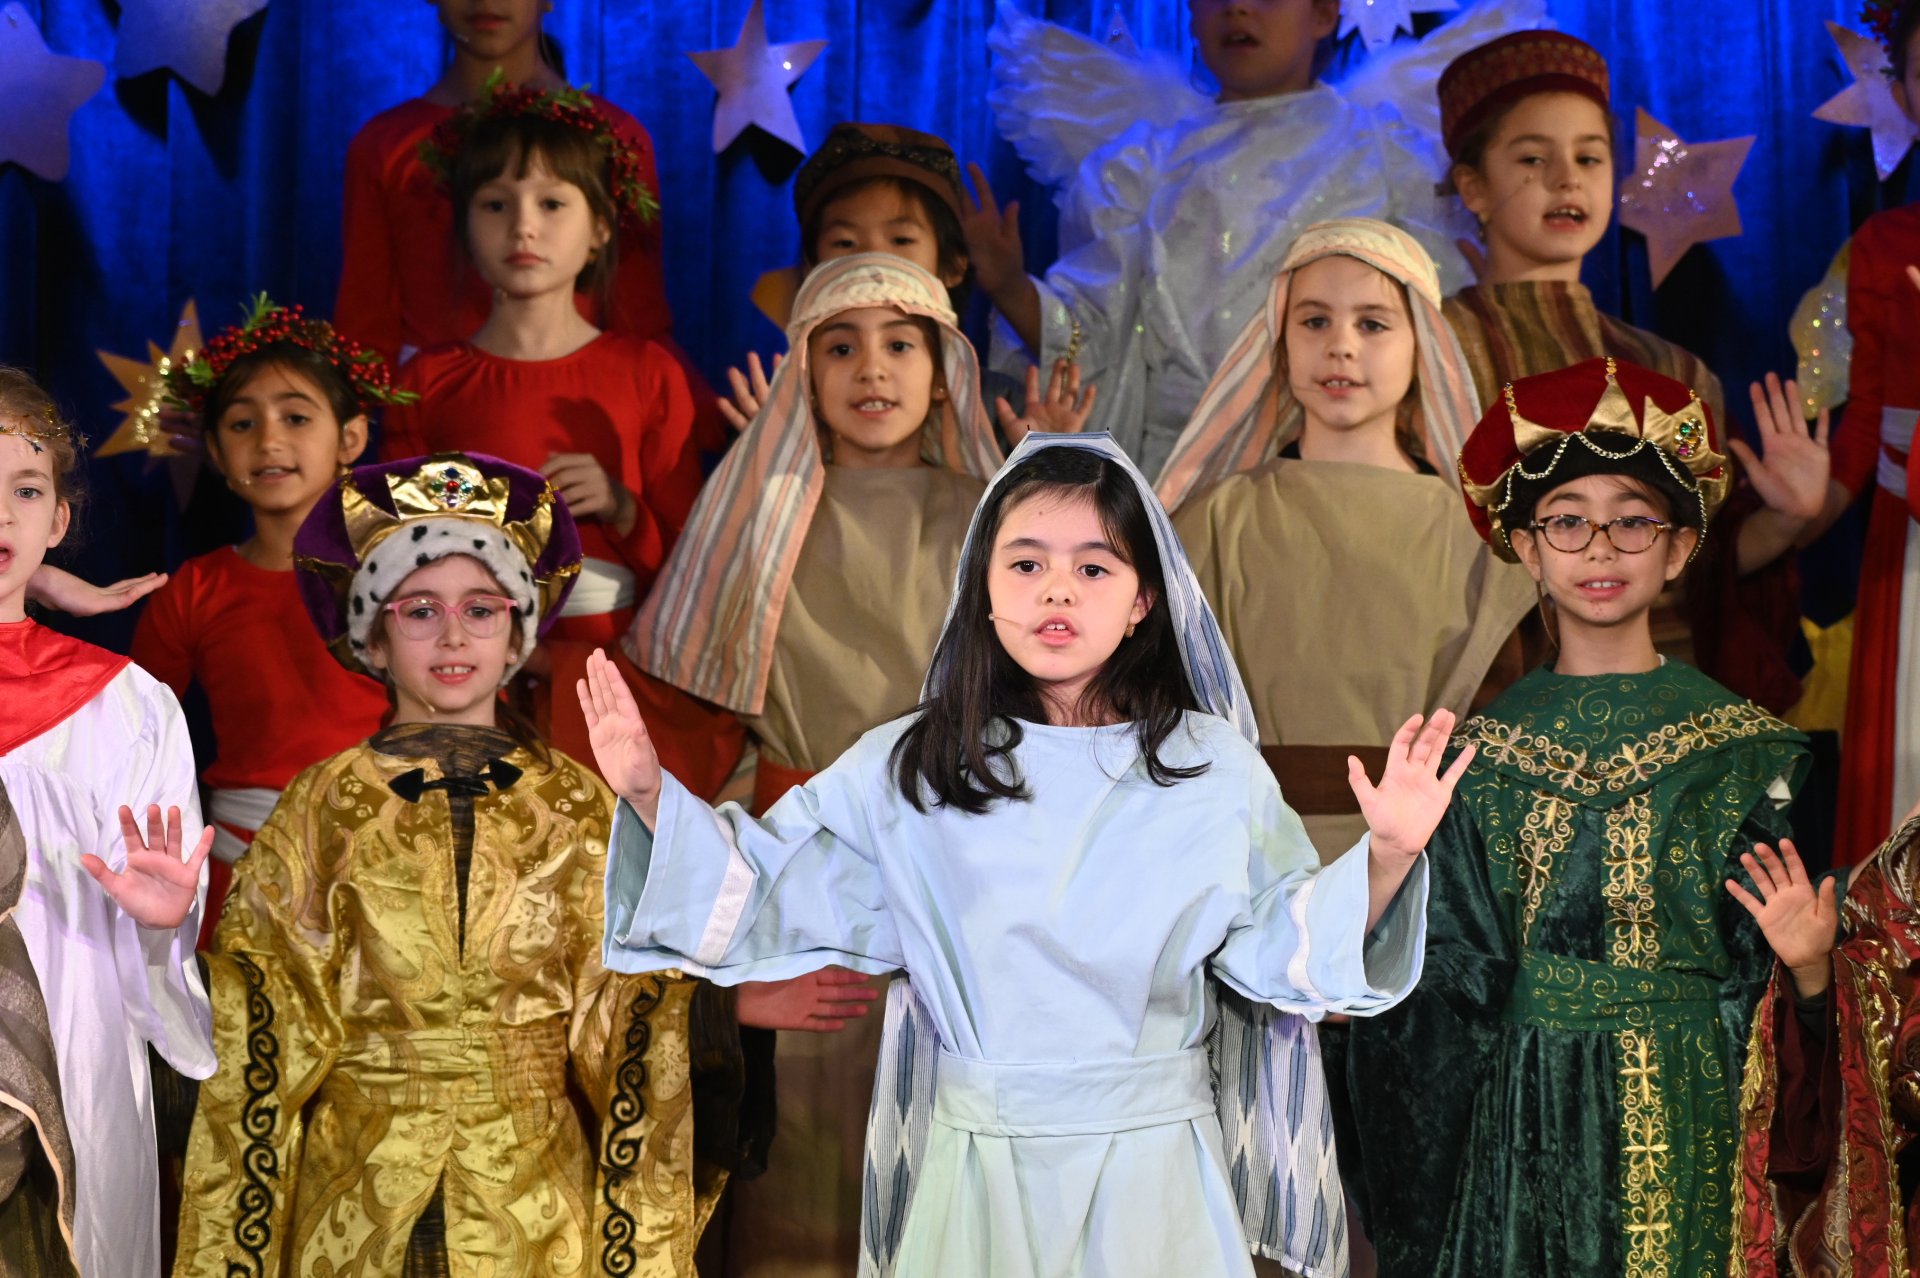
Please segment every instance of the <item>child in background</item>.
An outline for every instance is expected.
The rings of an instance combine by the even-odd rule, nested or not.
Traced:
[[[1776,842],[1806,757],[1799,732],[1655,649],[1649,617],[1657,597],[1686,567],[1730,485],[1723,440],[1699,393],[1671,379],[1609,358],[1515,381],[1475,428],[1458,463],[1473,524],[1501,557],[1519,559],[1550,602],[1556,659],[1516,683],[1461,729],[1454,743],[1472,762],[1434,839],[1426,976],[1400,1008],[1352,1027],[1348,1074],[1362,1175],[1355,1190],[1385,1278],[1616,1278],[1623,1274],[1719,1275],[1727,1272],[1737,1150],[1736,1104],[1751,1015],[1773,965],[1757,924],[1722,887],[1757,841]]]
[[[1441,777],[1434,766],[1451,716],[1405,724],[1378,789],[1354,773],[1373,834],[1325,871],[1250,742],[1251,722],[1219,633],[1150,489],[1105,436],[1031,434],[988,488],[963,548],[955,598],[918,710],[878,729],[756,821],[734,806],[711,811],[661,768],[639,712],[610,664],[597,656],[580,691],[601,765],[623,799],[610,865],[605,959],[618,969],[682,963],[728,982],[814,970],[832,961],[875,974],[905,967],[941,1046],[925,1144],[912,1151],[914,1185],[896,1260],[902,1274],[1250,1275],[1204,1041],[1215,1014],[1209,976],[1288,1012],[1373,1011],[1401,997],[1417,976],[1423,917],[1421,850],[1462,766]]]
[[[1487,259],[1479,281],[1448,298],[1445,311],[1464,348],[1482,403],[1493,404],[1506,383],[1594,358],[1617,358],[1697,388],[1718,421],[1726,411],[1718,379],[1689,351],[1599,311],[1579,278],[1583,260],[1605,234],[1616,200],[1608,69],[1598,50],[1570,35],[1538,30],[1506,36],[1464,54],[1445,69],[1438,90],[1452,186],[1480,226]],[[1779,424],[1757,386],[1753,396],[1761,446],[1757,453],[1737,438],[1731,446],[1744,474],[1684,595],[1685,614],[1661,640],[1686,645],[1706,674],[1778,711],[1799,696],[1799,680],[1786,661],[1799,636],[1799,584],[1788,551],[1808,538],[1828,491],[1826,450],[1798,421]]]
[[[978,359],[957,326],[943,281],[893,253],[873,252],[825,260],[805,277],[788,335],[794,357],[779,367],[760,409],[704,490],[682,537],[628,638],[634,663],[689,693],[740,713],[758,747],[752,810],[762,813],[853,746],[863,734],[915,706],[945,611],[968,521],[1001,454],[980,398]],[[870,1102],[879,1017],[829,1037],[783,1034],[776,1043],[777,1134],[767,1174],[732,1190],[727,1273],[850,1273],[858,1262],[862,1129]],[[1075,430],[1085,414],[1067,405],[1052,426]]]
[[[178,1267],[181,1278],[250,1269],[265,1273],[646,1275],[693,1278],[692,1247],[725,1175],[700,1140],[726,1112],[739,1058],[730,1000],[674,973],[611,976],[597,958],[612,796],[590,771],[541,739],[498,695],[572,589],[582,550],[568,508],[540,474],[490,458],[453,454],[357,469],[330,488],[296,536],[297,572],[311,619],[340,663],[392,697],[392,724],[295,777],[239,867],[208,964],[221,1069],[201,1088],[189,1146]],[[718,1108],[697,1108],[708,1081],[719,1087]]]
[[[532,663],[535,721],[560,749],[585,758],[587,744],[575,697],[552,697],[550,688],[571,689],[591,649],[618,641],[678,536],[702,482],[698,454],[704,442],[717,450],[724,430],[710,398],[696,389],[670,351],[656,340],[598,329],[574,309],[574,295],[606,288],[629,233],[652,199],[641,160],[592,101],[576,91],[539,92],[497,84],[486,100],[454,117],[434,137],[455,211],[458,242],[495,290],[493,308],[473,338],[426,348],[400,371],[397,383],[420,400],[389,413],[383,455],[397,459],[450,450],[482,451],[545,473],[579,522],[585,556],[580,584]],[[730,712],[705,705],[629,669],[637,694],[660,721],[662,746],[704,794],[717,793],[739,753],[740,729]]]
[[[209,461],[255,514],[252,538],[186,562],[147,605],[134,632],[133,659],[182,697],[197,682],[206,695],[218,753],[203,771],[215,840],[200,942],[209,944],[235,865],[295,774],[372,734],[387,709],[378,687],[341,669],[303,617],[294,572],[294,535],[310,511],[366,446],[371,408],[395,400],[383,361],[328,325],[262,297],[257,298],[245,322],[213,338],[195,362],[171,373],[170,391],[181,406],[197,414]]]
[[[767,274],[756,289],[756,303],[783,329],[790,322],[795,296],[806,274],[821,262],[860,253],[890,253],[904,258],[940,280],[947,290],[949,307],[955,315],[965,317],[970,271],[960,222],[963,198],[957,160],[948,144],[937,136],[898,126],[840,123],[795,175],[793,198],[800,235],[802,267]],[[721,397],[720,407],[735,430],[744,430],[766,400],[770,370],[755,353],[748,353],[745,370],[729,369],[731,397]],[[775,355],[770,367],[777,368],[782,356]]]
[[[41,627],[25,617],[25,590],[49,550],[71,535],[85,453],[50,399],[23,371],[0,367],[0,758],[0,1134],[0,1270],[10,1273],[152,1278],[161,1265],[154,1115],[146,1060],[148,1046],[187,1076],[205,1078],[215,1069],[209,1008],[192,953],[212,832],[201,828],[187,725],[171,692],[126,659]]]
[[[1249,688],[1264,755],[1322,857],[1337,856],[1365,829],[1346,782],[1348,757],[1358,756],[1376,773],[1406,705],[1432,704],[1464,716],[1536,598],[1525,572],[1500,562],[1458,517],[1459,487],[1452,463],[1478,410],[1466,364],[1440,310],[1439,280],[1431,260],[1411,235],[1372,219],[1341,219],[1311,226],[1292,246],[1263,311],[1248,326],[1202,400],[1158,485]],[[1517,641],[1503,676],[1506,683],[1523,673]]]
[[[431,0],[452,43],[453,56],[443,76],[425,95],[379,113],[357,133],[347,150],[343,218],[344,256],[333,320],[393,363],[402,361],[419,348],[472,336],[488,318],[489,286],[453,246],[455,216],[444,191],[420,155],[421,145],[463,106],[485,100],[491,76],[537,90],[562,90],[567,86],[554,46],[542,35],[541,16],[552,0]],[[606,294],[583,293],[576,299],[583,315],[606,328],[667,340],[672,320],[664,288],[661,232],[657,211],[633,225]],[[650,191],[658,191],[652,141],[638,121],[597,96],[591,103],[632,158],[636,178]]]
[[[1920,799],[1920,681],[1909,636],[1920,611],[1920,593],[1910,589],[1911,567],[1920,561],[1919,486],[1912,481],[1915,421],[1920,419],[1920,361],[1913,358],[1912,336],[1920,322],[1920,295],[1906,276],[1920,260],[1920,202],[1879,211],[1854,234],[1847,276],[1847,324],[1854,341],[1845,413],[1834,441],[1833,490],[1819,526],[1823,529],[1871,484],[1874,488],[1861,567],[1842,757],[1835,850],[1836,863],[1858,862]],[[1890,55],[1893,99],[1910,120],[1920,120],[1920,0],[1866,6],[1865,18]]]
[[[1189,0],[1197,54],[1220,88],[1211,102],[1184,86],[1143,85],[1091,154],[1073,159],[1063,200],[1059,259],[1042,278],[1028,276],[1015,206],[999,208],[979,168],[963,225],[976,280],[1006,323],[995,330],[994,366],[1004,373],[1065,359],[1079,364],[1102,391],[1096,427],[1111,430],[1150,476],[1158,475],[1201,395],[1242,329],[1259,311],[1288,246],[1313,222],[1341,216],[1371,216],[1402,226],[1421,240],[1451,285],[1466,277],[1455,247],[1458,215],[1433,194],[1440,158],[1434,140],[1409,125],[1389,102],[1362,104],[1318,79],[1321,48],[1340,22],[1340,0]],[[997,92],[996,113],[1020,152],[1035,166],[1060,148],[1056,138],[1088,125],[1089,99],[1050,53],[1057,30],[1003,5],[992,43],[1013,84]],[[1440,30],[1504,28],[1505,12],[1482,3]]]

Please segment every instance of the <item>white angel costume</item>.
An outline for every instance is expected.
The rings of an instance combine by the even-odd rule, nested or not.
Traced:
[[[1218,629],[1151,490],[1107,436],[1033,436],[1021,445],[995,483],[1042,447],[1091,448],[1122,463],[1154,515],[1173,621],[1202,712],[1190,712],[1161,748],[1170,766],[1209,765],[1201,776],[1160,787],[1148,778],[1131,725],[1078,729],[1022,722],[1012,759],[1036,797],[973,816],[940,806],[917,812],[902,795],[888,760],[910,717],[882,726],[756,821],[733,804],[712,811],[667,777],[653,832],[622,805],[608,865],[605,964],[616,971],[680,968],[722,984],[793,977],[834,963],[872,974],[904,969],[913,985],[895,984],[869,1156],[886,1188],[869,1198],[867,1271],[1009,1278],[1250,1276],[1249,1221],[1272,1213],[1272,1232],[1301,1244],[1288,1262],[1319,1276],[1345,1272],[1342,1209],[1311,1022],[1334,1010],[1362,1016],[1391,1006],[1414,986],[1424,945],[1425,860],[1370,935],[1366,840],[1325,870],[1252,743],[1253,721]],[[1269,1010],[1220,1015],[1222,998],[1236,996]],[[988,533],[976,515],[963,565]],[[1286,1028],[1262,1029],[1274,1013],[1289,1013]]]
[[[160,1271],[158,1172],[147,1046],[187,1077],[206,1078],[215,1070],[210,1011],[193,952],[206,878],[193,908],[177,930],[148,929],[127,916],[86,872],[79,858],[89,852],[122,871],[127,860],[116,813],[123,803],[143,815],[148,804],[180,807],[188,848],[201,836],[195,769],[185,720],[171,692],[135,665],[24,621],[0,624],[0,679],[10,690],[37,683],[40,693],[10,695],[0,713],[0,1272],[13,1264],[30,1273],[62,1249],[83,1278],[149,1278]],[[57,1237],[22,1212],[35,1165],[52,1168]]]
[[[990,360],[995,371],[1021,377],[1027,364],[1074,357],[1101,390],[1092,426],[1111,432],[1149,476],[1156,476],[1224,355],[1262,303],[1289,245],[1308,225],[1336,217],[1363,216],[1389,221],[1416,236],[1438,264],[1446,293],[1471,281],[1455,241],[1474,229],[1456,200],[1435,194],[1447,168],[1435,88],[1439,73],[1455,56],[1508,32],[1544,24],[1545,0],[1481,0],[1419,43],[1405,42],[1373,55],[1339,87],[1320,83],[1302,93],[1220,104],[1197,91],[1169,60],[1125,52],[1025,15],[1001,0],[989,43],[995,55],[993,106],[1000,130],[1040,181],[1062,184],[1059,260],[1036,284],[1041,302],[1041,349],[1029,351],[1003,319],[995,323]]]

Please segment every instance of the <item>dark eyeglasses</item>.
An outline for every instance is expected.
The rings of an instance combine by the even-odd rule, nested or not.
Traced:
[[[1669,528],[1668,522],[1646,516],[1624,516],[1597,524],[1580,515],[1563,514],[1532,522],[1527,527],[1543,536],[1550,546],[1564,553],[1578,553],[1587,549],[1597,533],[1604,533],[1615,550],[1625,554],[1642,553],[1652,548],[1661,533]]]

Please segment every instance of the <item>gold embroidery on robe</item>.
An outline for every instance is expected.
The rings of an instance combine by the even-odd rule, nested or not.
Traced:
[[[513,785],[472,800],[474,825],[465,881],[464,937],[447,792],[432,789],[410,804],[389,787],[394,776],[423,767],[430,782],[445,774],[436,758],[383,754],[368,743],[317,765],[296,779],[240,864],[209,963],[220,1071],[203,1085],[189,1145],[177,1275],[401,1274],[416,1220],[438,1194],[444,1214],[448,1272],[456,1278],[533,1274],[692,1278],[692,1250],[724,1177],[694,1168],[688,1015],[695,983],[674,973],[618,976],[601,967],[603,872],[614,799],[593,774],[556,752],[549,768],[521,749],[503,756],[524,775]]]

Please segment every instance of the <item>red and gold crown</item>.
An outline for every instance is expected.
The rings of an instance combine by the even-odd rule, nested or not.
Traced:
[[[1861,9],[1860,20],[1876,41],[1891,52],[1894,29],[1901,5],[1898,0],[1866,0]]]
[[[544,90],[509,83],[498,67],[488,78],[484,95],[444,120],[419,147],[420,160],[445,184],[451,180],[454,159],[480,124],[489,120],[521,117],[542,119],[574,128],[590,135],[606,155],[609,167],[608,188],[619,210],[622,226],[629,230],[643,229],[658,216],[658,200],[645,181],[645,162],[640,152],[618,132],[611,118],[599,108],[584,87]]]
[[[1719,431],[1709,407],[1685,384],[1642,367],[1608,358],[1591,360],[1506,384],[1502,398],[1484,414],[1461,451],[1458,467],[1469,513],[1476,529],[1502,559],[1515,560],[1507,514],[1519,486],[1534,491],[1561,476],[1600,472],[1638,474],[1665,487],[1675,487],[1695,504],[1703,536],[1708,521],[1727,495],[1732,480]],[[1579,465],[1564,465],[1569,457],[1579,458]]]
[[[1606,61],[1594,47],[1570,35],[1545,29],[1511,33],[1467,52],[1448,65],[1437,84],[1442,118],[1442,138],[1450,157],[1459,158],[1461,140],[1495,112],[1534,94],[1567,92],[1587,96],[1605,111],[1610,109],[1610,80]]]
[[[417,394],[394,389],[385,359],[342,334],[325,321],[306,317],[301,306],[285,307],[276,304],[263,292],[254,297],[241,324],[225,330],[206,344],[198,357],[185,365],[175,365],[166,373],[167,398],[175,405],[197,412],[202,410],[208,396],[237,360],[275,344],[292,344],[312,351],[327,359],[352,388],[363,411],[375,404],[401,404],[415,402]]]

